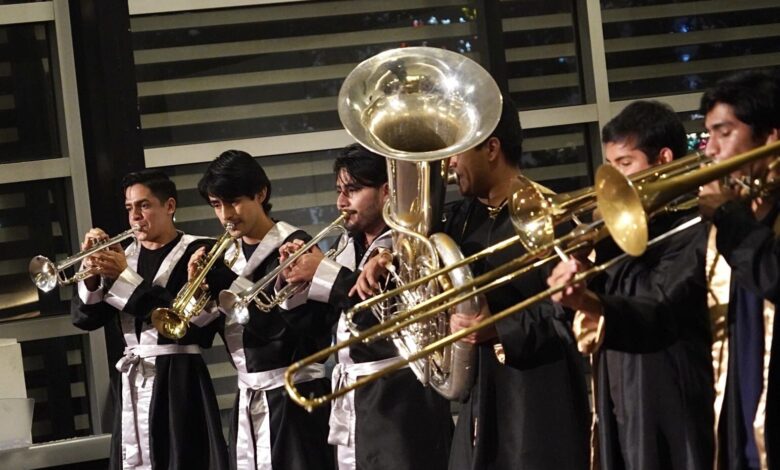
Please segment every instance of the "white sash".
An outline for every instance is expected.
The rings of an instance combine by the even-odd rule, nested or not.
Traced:
[[[180,354],[200,354],[200,348],[196,345],[164,344],[166,345],[137,345],[125,348],[124,355],[116,364],[116,368],[122,375],[122,464],[124,469],[151,469],[149,442],[149,420],[138,418],[139,409],[148,413],[153,389],[155,372],[155,363],[146,359],[163,355]]]
[[[237,470],[272,470],[270,415],[266,392],[284,386],[284,374],[286,367],[262,372],[248,373],[239,371],[238,376],[239,393],[238,414],[238,426],[236,442]],[[295,375],[295,383],[302,383],[325,377],[325,369],[323,364],[314,364],[302,369]]]

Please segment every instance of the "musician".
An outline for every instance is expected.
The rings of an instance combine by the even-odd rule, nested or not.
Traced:
[[[290,400],[284,391],[283,373],[287,366],[327,346],[330,341],[330,324],[335,320],[328,317],[329,309],[315,305],[304,305],[284,313],[276,306],[269,312],[262,312],[251,303],[247,318],[226,314],[223,337],[238,374],[238,391],[234,405],[230,428],[229,445],[231,468],[301,470],[333,469],[333,448],[327,444],[329,410],[321,409],[310,414]],[[262,167],[248,153],[237,150],[227,150],[210,163],[198,185],[199,192],[213,208],[221,224],[233,223],[232,235],[238,238],[240,248],[230,247],[225,254],[225,258],[238,257],[232,268],[235,274],[230,290],[239,293],[279,266],[278,249],[283,243],[295,239],[309,240],[308,234],[286,222],[273,220],[270,216],[271,183]],[[301,393],[320,395],[330,390],[323,364],[316,364],[304,370],[299,376]],[[274,281],[265,291],[272,295]],[[290,302],[301,304],[304,300],[294,299]]]
[[[775,318],[775,309],[780,296],[780,242],[780,207],[775,193],[755,198],[750,189],[723,185],[716,181],[703,187],[700,193],[700,211],[713,222],[709,249],[711,297],[716,341],[714,351],[717,378],[718,450],[718,466],[725,469],[765,469],[780,466],[780,411],[777,407],[780,400],[779,365],[777,341],[780,335]],[[701,110],[705,115],[705,126],[710,136],[704,151],[718,162],[739,154],[776,141],[780,135],[780,79],[763,72],[743,72],[721,80],[701,98]],[[732,174],[733,180],[768,178],[776,183],[778,171],[768,168],[776,155],[750,163]]]
[[[599,454],[602,469],[708,469],[712,467],[713,445],[712,422],[713,382],[709,356],[711,339],[706,301],[705,263],[706,227],[700,224],[651,246],[642,256],[618,263],[586,286],[578,285],[553,297],[577,312],[575,320],[580,339],[596,330],[595,344],[581,341],[582,352],[594,354]],[[671,108],[658,102],[636,100],[604,126],[602,137],[607,162],[626,176],[685,155],[687,144],[684,127]],[[650,222],[650,238],[667,231],[696,215],[689,210],[655,216]],[[570,280],[572,274],[587,268],[586,263],[574,260],[558,264],[548,281],[551,287]],[[610,238],[596,247],[596,264],[601,263],[621,253]]]
[[[160,335],[151,323],[150,314],[155,307],[169,307],[174,297],[187,280],[187,263],[191,255],[200,247],[213,242],[177,231],[173,221],[177,200],[176,185],[163,173],[154,169],[127,174],[121,182],[129,224],[141,226],[136,233],[136,241],[124,251],[118,246],[95,253],[83,262],[93,275],[78,284],[71,311],[74,325],[89,331],[116,323],[121,327],[125,346],[124,355],[116,366],[121,374],[121,382],[112,383],[116,401],[109,468],[117,469],[185,468],[194,469],[228,469],[227,451],[221,429],[220,416],[211,380],[199,348],[211,346],[216,329],[215,315],[205,312],[195,318],[184,337],[175,341]],[[93,228],[85,236],[81,249],[88,249],[93,240],[109,238],[101,229]]]
[[[328,441],[337,446],[339,470],[360,469],[370,470],[423,468],[428,469],[446,469],[452,430],[452,421],[448,403],[431,388],[422,386],[410,369],[404,367],[335,401],[331,413],[331,432]],[[382,217],[382,208],[388,197],[387,168],[385,158],[371,152],[356,143],[345,148],[334,163],[338,210],[351,212],[345,223],[349,235],[338,241],[347,247],[335,261],[327,258],[317,249],[299,258],[286,276],[288,282],[311,282],[308,298],[312,301],[325,302],[336,307],[339,312],[355,303],[356,297],[348,297],[364,264],[377,250],[391,248],[392,236]],[[398,359],[398,351],[388,339],[352,346],[338,355],[338,363],[333,374],[333,386],[340,386],[377,370]],[[354,316],[354,320],[362,330],[377,324],[377,318],[365,311]],[[343,314],[337,325],[337,341],[345,340],[350,336]],[[287,248],[293,252],[301,243]]]
[[[588,459],[588,404],[581,358],[577,352],[565,312],[548,301],[544,301],[466,338],[476,346],[476,380],[460,409],[449,460],[449,469],[586,469]],[[451,158],[450,165],[459,176],[459,189],[464,198],[447,207],[445,228],[467,256],[514,235],[506,201],[510,194],[510,183],[519,170],[522,148],[522,133],[517,110],[505,94],[500,121],[490,137],[478,146]],[[488,292],[486,307],[476,315],[454,314],[450,318],[452,330],[457,331],[477,323],[492,312],[499,312],[545,289],[545,274],[536,269],[503,287]],[[481,264],[472,268],[477,275],[498,267],[522,254],[523,249],[518,245],[489,257]],[[377,261],[367,268],[357,285],[361,296],[370,296],[380,274]]]

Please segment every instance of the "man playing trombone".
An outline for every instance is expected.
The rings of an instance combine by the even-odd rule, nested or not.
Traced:
[[[262,312],[253,302],[239,312],[226,312],[223,338],[238,373],[238,390],[230,426],[230,451],[231,467],[239,469],[328,470],[334,467],[333,449],[327,444],[328,412],[325,408],[309,414],[288,398],[283,387],[283,372],[288,365],[328,345],[330,341],[330,328],[335,319],[330,318],[328,306],[305,303],[305,294],[287,300],[296,307],[288,312],[274,306]],[[222,225],[232,223],[231,234],[239,239],[238,254],[233,246],[224,254],[227,259],[237,255],[237,261],[232,264],[231,291],[238,293],[252,287],[254,282],[265,278],[279,266],[278,250],[281,245],[294,239],[310,239],[305,232],[285,222],[273,220],[270,216],[271,183],[262,167],[246,151],[228,150],[212,161],[198,184],[199,192],[211,206]],[[316,364],[299,375],[299,385],[304,393],[321,394],[329,389],[323,364]],[[264,291],[272,297],[275,282],[270,282]],[[193,260],[204,254],[200,251]],[[230,284],[222,279],[219,284]]]
[[[608,269],[586,286],[576,284],[553,298],[576,311],[575,324],[581,352],[593,354],[596,408],[598,418],[596,458],[602,469],[708,469],[712,467],[713,444],[712,425],[712,377],[709,353],[711,340],[708,319],[704,265],[706,229],[701,224],[652,246],[642,256],[624,261]],[[684,155],[687,149],[685,130],[672,109],[658,102],[637,101],[627,107],[604,127],[602,135],[607,162],[626,176]],[[672,211],[654,217],[650,222],[651,237],[664,233],[693,216],[689,211]],[[572,259],[557,266],[548,280],[550,287],[564,284],[589,263]],[[612,239],[605,239],[596,246],[597,265],[621,253]]]
[[[216,399],[208,371],[200,353],[200,347],[210,347],[216,330],[215,316],[204,313],[196,317],[186,335],[176,341],[159,334],[150,321],[151,311],[157,307],[168,307],[178,291],[187,281],[187,265],[191,255],[210,241],[176,231],[173,221],[177,198],[175,184],[163,173],[152,169],[125,175],[122,186],[130,226],[137,226],[136,241],[124,251],[118,246],[93,254],[83,263],[93,275],[78,284],[71,311],[74,325],[85,330],[93,330],[117,321],[120,325],[125,346],[124,355],[117,365],[122,382],[113,386],[116,401],[109,468],[117,469],[185,468],[192,469],[225,469],[229,467]],[[101,229],[93,229],[86,234],[82,247],[86,250],[94,239],[102,240],[108,238]]]
[[[715,181],[701,188],[699,202],[701,214],[714,222],[708,253],[714,331],[716,341],[713,350],[716,368],[717,390],[716,411],[718,418],[718,468],[733,470],[777,468],[780,464],[780,398],[778,376],[780,346],[774,346],[780,337],[775,316],[776,305],[780,298],[780,206],[777,199],[777,154],[751,163],[732,174],[732,186]],[[705,115],[705,126],[710,135],[705,150],[706,154],[719,162],[764,145],[780,141],[780,79],[763,72],[745,72],[723,79],[703,95],[700,109]]]
[[[332,408],[329,442],[337,446],[339,470],[365,469],[369,470],[422,468],[434,470],[446,468],[452,430],[452,422],[447,401],[419,383],[410,369],[404,368],[336,400]],[[347,247],[335,260],[327,258],[317,249],[300,257],[286,274],[287,282],[311,282],[308,300],[328,303],[340,312],[353,304],[356,298],[348,296],[366,261],[380,249],[390,249],[392,240],[391,234],[382,217],[382,209],[388,196],[387,160],[354,143],[344,149],[334,163],[338,210],[351,212],[345,224],[350,234],[338,241]],[[379,369],[398,358],[398,352],[390,340],[356,344],[340,353],[333,377],[334,387]],[[362,311],[353,318],[359,328],[363,329],[378,323],[369,311]],[[337,338],[340,342],[350,336],[345,316],[341,315],[337,328]],[[300,242],[282,248],[293,252],[300,246]]]

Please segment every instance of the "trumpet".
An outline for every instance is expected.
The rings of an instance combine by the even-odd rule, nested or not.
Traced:
[[[183,286],[172,303],[171,307],[162,307],[154,309],[151,316],[152,322],[160,334],[171,339],[180,339],[187,333],[189,322],[193,316],[197,316],[210,300],[210,294],[201,288],[208,272],[232,243],[236,243],[236,239],[229,233],[233,230],[233,223],[226,223],[225,232],[217,241],[201,261],[194,277]],[[232,265],[237,258],[238,250],[236,248],[236,257],[225,262],[228,266]]]
[[[140,231],[140,225],[134,224],[131,228],[109,239],[98,242],[93,246],[56,263],[41,255],[34,257],[29,263],[28,268],[31,279],[38,288],[44,292],[48,292],[58,285],[63,286],[70,285],[94,275],[89,268],[76,272],[72,277],[67,277],[64,271],[82,260],[101,250],[134,236],[136,232]]]
[[[343,223],[353,211],[342,211],[341,215],[282,263],[248,288],[238,293],[227,290],[223,290],[219,295],[219,305],[227,313],[236,317],[238,322],[244,324],[248,321],[248,315],[247,306],[253,301],[261,311],[268,312],[307,287],[305,283],[289,283],[274,295],[267,294],[266,289],[275,282],[280,273],[292,265],[295,261],[332,232],[337,232],[343,237],[348,233]],[[325,253],[326,258],[336,258],[344,249],[347,245],[336,248],[332,248]]]

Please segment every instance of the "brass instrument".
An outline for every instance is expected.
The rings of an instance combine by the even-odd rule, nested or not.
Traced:
[[[578,274],[569,282],[559,286],[552,287],[489,317],[473,326],[445,336],[396,362],[376,372],[359,378],[353,383],[321,396],[304,397],[296,390],[293,380],[297,371],[315,362],[319,362],[342,349],[356,343],[373,341],[392,335],[413,323],[425,320],[463,300],[456,296],[441,304],[429,305],[428,310],[420,309],[414,314],[406,312],[390,323],[377,325],[347,340],[316,353],[289,366],[285,373],[285,387],[291,399],[309,411],[325,404],[358,388],[421,359],[431,355],[471,334],[519,312],[607,269],[631,255],[623,254],[589,270]],[[509,263],[517,271],[503,276],[490,272],[475,278],[474,283],[480,287],[462,286],[453,290],[453,294],[468,291],[466,295],[480,295],[504,283],[544,264],[554,258],[538,259],[539,253],[549,251],[552,247],[544,246],[534,253],[529,253]],[[575,240],[584,235],[590,240],[601,238],[607,233],[600,229],[601,222],[596,222],[583,230],[579,227],[574,236],[567,236],[570,240]],[[701,218],[697,217],[686,222],[650,241],[649,244],[654,244],[689,228],[701,222]],[[496,269],[503,271],[507,268],[503,266]],[[492,282],[485,282],[489,278],[493,278]]]
[[[160,307],[153,310],[151,316],[152,323],[161,335],[171,339],[180,339],[187,333],[189,322],[193,316],[197,316],[210,300],[210,293],[201,287],[205,280],[208,272],[232,243],[238,242],[230,233],[233,229],[233,223],[226,223],[225,232],[217,241],[206,255],[200,261],[194,277],[185,284],[174,299],[170,307]],[[228,266],[232,265],[237,257],[233,259],[224,261]]]
[[[609,234],[616,239],[626,239],[620,232],[625,226],[612,222],[614,229],[607,233],[606,217],[589,225],[580,225],[571,232],[549,244],[541,245],[509,263],[479,276],[469,283],[450,289],[396,316],[393,322],[378,325],[348,340],[295,363],[285,373],[285,385],[291,398],[302,406],[310,410],[421,358],[430,355],[472,333],[503,319],[609,268],[632,254],[628,252],[603,264],[578,274],[567,284],[550,288],[469,328],[443,338],[408,356],[401,361],[373,374],[360,378],[352,385],[320,397],[302,397],[296,390],[292,380],[297,370],[313,362],[320,361],[354,343],[372,341],[391,335],[413,323],[424,320],[462,301],[465,297],[480,295],[508,282],[554,259],[555,255],[543,256],[556,248],[564,253],[571,253],[589,245]],[[626,217],[638,217],[645,221],[648,212],[655,214],[676,207],[667,204],[690,192],[699,185],[726,175],[743,165],[780,151],[780,142],[736,156],[724,162],[706,167],[700,167],[707,160],[703,157],[695,155],[654,167],[629,179],[622,176],[613,180],[598,179],[596,198],[599,210],[608,210],[620,195],[606,192],[613,185],[644,188],[634,196],[641,200],[650,201],[644,206],[629,205]],[[468,264],[520,241],[520,236],[515,236],[462,260],[454,265]],[[696,217],[642,245],[640,255],[648,245],[659,242],[700,222],[702,218]],[[768,190],[777,190],[777,181],[754,181],[755,193],[766,196]],[[384,294],[389,296],[402,295],[403,287]],[[364,308],[377,300],[372,298],[353,308]],[[582,210],[584,206],[578,203],[570,207],[570,211]],[[441,275],[449,267],[428,275],[432,277]],[[562,213],[557,215],[565,219],[570,214]],[[584,196],[584,192],[575,192],[576,197]],[[577,198],[562,196],[561,201]],[[427,282],[425,277],[414,282]],[[615,211],[610,216],[620,215]],[[774,161],[770,168],[777,166]]]
[[[513,184],[512,193],[509,203],[512,222],[523,246],[530,251],[542,246],[553,246],[554,236],[554,228],[560,223],[571,219],[580,224],[578,215],[596,209],[596,192],[593,186],[562,194],[555,194],[520,174]],[[695,153],[672,161],[663,166],[654,166],[631,175],[629,179],[637,184],[644,184],[690,171],[709,161],[709,158],[700,153]]]
[[[339,96],[339,116],[347,132],[365,147],[387,158],[390,197],[383,211],[384,220],[392,230],[397,264],[396,282],[403,285],[425,276],[430,282],[419,283],[391,302],[376,303],[370,312],[381,322],[394,320],[395,315],[449,287],[470,281],[472,274],[466,266],[450,270],[445,279],[428,278],[427,274],[438,270],[442,264],[454,263],[462,257],[456,244],[445,234],[439,233],[446,185],[454,180],[452,173],[448,173],[449,158],[474,147],[487,139],[498,123],[502,107],[502,97],[493,79],[480,65],[460,54],[436,48],[411,47],[386,51],[359,64],[344,81]],[[456,399],[464,395],[470,387],[473,356],[471,344],[461,343],[437,356],[411,364],[411,368],[422,384],[429,384],[446,398]],[[426,322],[411,324],[390,338],[402,356],[406,356],[449,332],[449,315],[443,314]],[[473,297],[456,308],[466,314],[476,314],[480,309],[479,300]],[[347,316],[348,326],[355,331],[354,322]]]
[[[238,322],[244,324],[248,322],[248,313],[247,306],[253,301],[261,311],[268,312],[305,288],[307,284],[301,283],[290,283],[284,286],[279,292],[272,296],[267,293],[266,289],[277,280],[279,274],[292,265],[295,261],[332,232],[336,231],[342,236],[346,235],[347,231],[343,224],[351,212],[343,210],[339,217],[273,270],[264,276],[250,287],[241,292],[236,293],[229,290],[223,290],[219,296],[219,304],[221,309],[230,315],[235,316]],[[344,250],[345,246],[332,248],[324,254],[326,258],[335,258]]]
[[[596,193],[599,209],[607,227],[620,248],[633,256],[640,256],[646,248],[648,237],[648,214],[657,210],[677,198],[695,190],[701,185],[725,176],[745,165],[766,157],[780,153],[780,142],[774,142],[702,168],[669,178],[660,178],[654,181],[635,183],[625,177],[612,167],[601,166],[596,173]],[[758,181],[754,185],[763,186],[767,181]],[[663,171],[664,165],[658,167],[658,171]]]
[[[72,277],[67,277],[64,271],[82,260],[103,249],[132,237],[140,230],[140,225],[135,224],[129,229],[109,239],[98,242],[93,246],[56,263],[41,255],[34,257],[30,262],[28,268],[31,279],[39,289],[45,292],[50,292],[56,285],[65,286],[78,282],[96,274],[87,269],[76,272]]]

